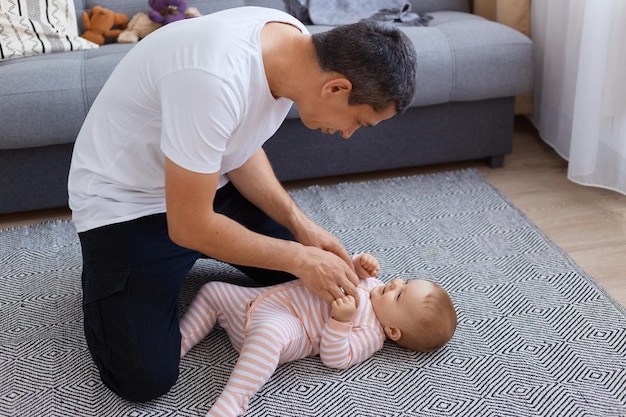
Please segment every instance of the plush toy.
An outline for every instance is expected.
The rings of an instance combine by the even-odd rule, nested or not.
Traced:
[[[121,13],[116,13],[111,10],[98,6],[94,6],[87,12],[82,12],[82,18],[83,24],[86,30],[81,36],[90,41],[102,46],[105,42],[105,38],[116,38],[126,26],[128,22],[128,17]],[[114,29],[113,26],[118,26],[120,29]]]
[[[149,13],[150,19],[157,23],[164,25],[169,23],[187,18],[186,12],[187,8],[187,4],[186,0],[148,0],[149,6],[153,9]]]
[[[117,41],[119,43],[134,43],[138,41],[162,26],[162,24],[154,22],[146,13],[140,12],[132,17],[125,30],[118,36]],[[185,18],[196,17],[201,16],[201,15],[197,8],[191,7],[185,11]]]
[[[162,25],[151,20],[146,13],[141,12],[136,14],[135,14],[128,24],[125,30],[120,33],[117,39],[117,43],[134,43],[138,41],[162,26]]]

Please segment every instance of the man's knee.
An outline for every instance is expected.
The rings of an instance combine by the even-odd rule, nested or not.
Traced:
[[[105,371],[101,372],[103,383],[119,396],[129,401],[136,402],[146,402],[157,398],[167,393],[176,383],[178,376],[178,367],[167,369],[164,367],[155,367],[151,368],[143,368],[119,372]]]
[[[92,357],[99,371],[101,379],[105,385],[120,397],[133,402],[143,402],[155,399],[167,393],[177,381],[179,372],[180,344],[161,340],[161,349],[132,349],[137,346],[132,343],[126,343],[124,349],[118,347],[117,354],[101,345],[94,342],[89,345]]]

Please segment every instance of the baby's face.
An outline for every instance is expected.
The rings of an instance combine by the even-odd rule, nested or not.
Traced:
[[[402,329],[411,327],[411,323],[416,317],[415,313],[419,306],[420,302],[426,298],[426,296],[435,291],[436,287],[432,282],[423,280],[404,280],[397,278],[386,284],[375,287],[370,291],[370,299],[375,313],[378,319],[384,327],[390,326]]]

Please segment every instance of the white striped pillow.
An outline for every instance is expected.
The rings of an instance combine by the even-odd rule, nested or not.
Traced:
[[[45,53],[89,49],[99,46],[78,36],[75,8],[73,0],[0,0],[0,60]]]

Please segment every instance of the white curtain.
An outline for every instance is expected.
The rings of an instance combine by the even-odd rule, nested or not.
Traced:
[[[541,137],[568,161],[568,178],[577,183],[607,188],[626,194],[626,0],[533,0],[531,4],[531,34],[536,48],[535,67],[534,113],[531,118]]]

